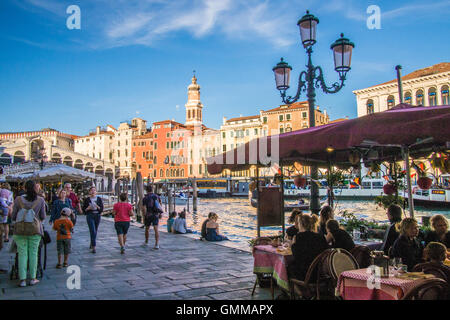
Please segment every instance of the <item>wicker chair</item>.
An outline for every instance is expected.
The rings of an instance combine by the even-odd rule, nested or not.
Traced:
[[[448,284],[444,280],[437,278],[431,279],[424,279],[419,282],[412,288],[406,293],[402,300],[446,300],[447,296]]]
[[[334,249],[329,249],[324,251],[315,258],[309,267],[306,275],[303,281],[293,278],[289,278],[290,290],[290,299],[295,299],[298,295],[303,299],[320,299],[320,290],[324,283],[325,278],[320,276],[323,263],[326,258],[331,252]]]
[[[359,267],[362,268],[368,268],[371,264],[371,254],[370,256],[371,251],[369,247],[361,245],[356,245],[350,252],[354,257],[358,263]]]

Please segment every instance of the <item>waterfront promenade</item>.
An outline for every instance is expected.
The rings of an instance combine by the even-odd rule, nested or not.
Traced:
[[[85,216],[79,216],[72,242],[72,253],[69,259],[69,265],[78,265],[81,270],[81,289],[68,290],[66,283],[69,276],[64,269],[55,269],[57,261],[55,232],[51,230],[52,242],[47,247],[47,268],[39,284],[22,288],[17,287],[18,280],[9,281],[9,274],[0,274],[0,299],[56,299],[69,300],[78,299],[89,300],[112,299],[195,300],[256,299],[254,300],[270,299],[270,290],[257,288],[253,298],[251,292],[255,278],[253,271],[253,258],[251,253],[200,240],[185,236],[160,232],[160,250],[153,250],[154,234],[152,230],[149,246],[143,248],[144,229],[131,225],[128,235],[126,254],[120,254],[113,222],[104,218],[100,224],[97,242],[97,254],[92,254],[89,250],[89,235]],[[8,252],[9,244],[5,242],[5,247],[0,253],[0,268],[9,270],[15,256]],[[46,220],[45,227],[50,231],[50,226]]]

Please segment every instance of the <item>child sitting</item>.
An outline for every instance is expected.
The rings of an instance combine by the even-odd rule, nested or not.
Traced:
[[[61,217],[55,220],[53,225],[53,229],[57,231],[57,241],[58,263],[55,267],[59,269],[68,266],[68,258],[71,251],[71,233],[73,226],[73,224],[69,217],[72,213],[72,210],[68,208],[63,208],[61,212]],[[64,254],[64,263],[62,266],[61,263],[62,257]]]
[[[169,217],[167,221],[167,231],[168,233],[172,233],[172,226],[175,219],[177,215],[178,214],[174,211],[169,214]]]

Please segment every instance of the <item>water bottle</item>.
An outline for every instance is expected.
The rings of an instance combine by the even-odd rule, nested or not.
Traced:
[[[360,231],[356,228],[354,229],[353,230],[353,238],[355,241],[359,241],[360,239]]]

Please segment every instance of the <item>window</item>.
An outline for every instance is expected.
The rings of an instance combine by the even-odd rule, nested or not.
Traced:
[[[125,149],[125,156],[128,157],[128,149]]]
[[[412,104],[412,99],[411,92],[406,92],[404,98],[404,102],[408,104]]]
[[[118,146],[120,146],[120,141],[118,141]]]
[[[168,138],[170,137],[170,133],[169,131],[166,135],[167,139]]]
[[[258,130],[256,127],[254,130],[254,134],[257,135],[258,135]]]
[[[387,108],[390,109],[395,106],[395,99],[393,95],[389,95],[391,96],[388,96],[387,101]]]
[[[163,169],[160,169],[160,177],[164,177],[164,173]]]
[[[249,131],[250,130],[246,129],[246,136],[249,136]]]
[[[266,124],[267,122],[267,117],[263,117],[263,123]]]
[[[145,160],[146,156],[145,152],[142,152],[142,158],[144,158]]]
[[[223,152],[226,152],[226,145],[224,143],[223,148]]]
[[[430,88],[428,92],[429,100],[429,106],[435,106],[437,105],[437,101],[436,90],[435,88]]]
[[[192,165],[189,165],[189,174],[192,175],[193,173],[193,169]]]
[[[418,90],[416,93],[416,105],[423,105],[424,103],[423,96],[423,92],[422,90]]]
[[[234,137],[234,131],[230,131],[230,136],[233,137]]]
[[[202,164],[199,164],[199,174],[202,174]]]
[[[222,132],[222,136],[225,140],[226,136],[226,133],[224,132]]]
[[[441,95],[442,105],[448,105],[450,104],[449,99],[449,87],[445,85],[441,89]]]
[[[157,134],[155,132],[154,136],[155,140],[157,138]]]
[[[167,141],[166,144],[166,149],[169,149],[169,141]]]
[[[279,115],[279,121],[283,121],[284,120],[284,116],[282,115],[283,114]]]
[[[367,102],[366,106],[367,112],[367,114],[373,114],[374,112],[374,106],[372,98],[371,100],[370,98]]]
[[[157,142],[154,142],[154,149],[157,150]]]
[[[120,157],[120,150],[118,150],[117,153],[118,157]]]
[[[282,127],[281,126],[279,132],[282,133],[284,133],[284,128]]]
[[[302,112],[302,118],[305,119],[307,118],[307,112]]]
[[[291,114],[287,114],[286,116],[286,120],[289,121],[291,120]]]

